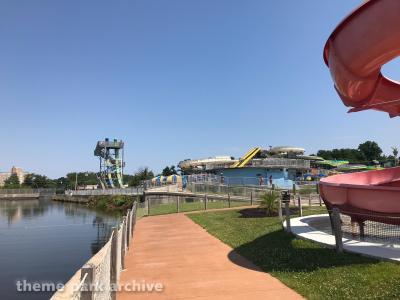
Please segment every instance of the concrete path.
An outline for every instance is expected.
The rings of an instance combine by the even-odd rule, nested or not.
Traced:
[[[306,239],[335,248],[336,244],[335,236],[331,234],[329,215],[327,214],[321,214],[319,215],[315,215],[291,219],[291,226],[293,234],[301,238]],[[372,241],[364,241],[354,240],[343,237],[342,239],[343,245],[343,249],[346,251],[374,257],[387,259],[399,263],[400,261],[400,247],[397,242],[383,241],[381,243]],[[286,220],[284,223],[284,227],[286,227]]]
[[[133,282],[140,283],[163,283],[164,292],[122,292],[117,294],[117,300],[134,299],[202,299],[225,300],[244,299],[248,300],[257,299],[303,299],[298,294],[267,273],[263,272],[254,265],[234,252],[231,248],[209,234],[183,214],[173,214],[160,216],[146,217],[137,222],[131,248],[126,257],[125,265],[126,269],[121,276],[121,285]]]

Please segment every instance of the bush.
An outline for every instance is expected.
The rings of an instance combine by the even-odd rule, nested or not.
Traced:
[[[103,196],[101,197],[100,198],[96,200],[96,208],[100,210],[107,210],[107,205],[108,207],[107,203],[108,201],[107,197]]]
[[[90,198],[89,203],[89,207],[91,207],[99,210],[112,212],[113,211],[124,211],[132,207],[134,201],[137,199],[132,196],[124,195],[115,195],[113,196],[94,196]]]
[[[280,196],[280,193],[275,191],[270,190],[272,191],[268,192],[267,192],[261,195],[261,203],[260,207],[264,209],[267,216],[271,216],[275,214],[278,210],[278,200]]]
[[[123,196],[119,195],[120,196],[114,196],[113,195],[112,200],[116,206],[120,207],[126,205],[126,204],[131,202],[131,197],[128,198],[127,196]]]

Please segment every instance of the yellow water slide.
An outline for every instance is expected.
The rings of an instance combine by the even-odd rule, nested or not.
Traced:
[[[261,147],[255,147],[249,151],[241,158],[234,164],[230,167],[235,168],[241,168],[245,166],[251,159],[261,151]]]

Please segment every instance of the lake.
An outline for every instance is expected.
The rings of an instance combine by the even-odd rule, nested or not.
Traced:
[[[119,221],[119,217],[92,210],[79,204],[54,202],[47,198],[27,200],[0,200],[0,298],[9,300],[18,299],[49,299],[54,292],[17,292],[16,280],[25,280],[30,283],[59,282],[66,283],[79,268],[102,247],[111,235],[112,228]]]

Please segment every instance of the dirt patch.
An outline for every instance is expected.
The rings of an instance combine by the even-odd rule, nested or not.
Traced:
[[[243,218],[262,218],[267,217],[265,210],[266,209],[258,208],[247,208],[239,211],[239,212]]]

